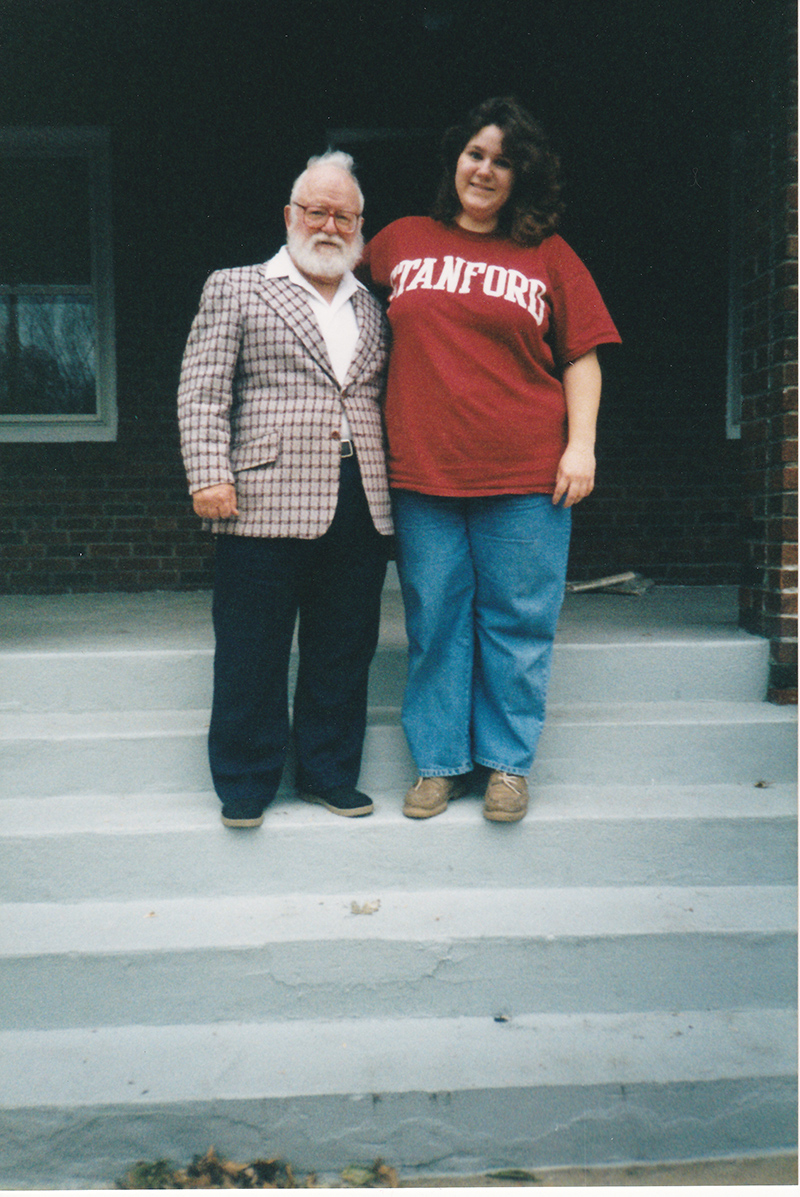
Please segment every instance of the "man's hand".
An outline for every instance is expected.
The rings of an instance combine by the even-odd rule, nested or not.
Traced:
[[[192,497],[194,511],[199,516],[210,519],[225,519],[238,515],[235,487],[230,484],[218,484],[195,492]]]

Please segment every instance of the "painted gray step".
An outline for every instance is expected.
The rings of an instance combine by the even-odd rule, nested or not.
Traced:
[[[5,1142],[0,1177],[2,1185],[110,1184],[138,1159],[186,1160],[209,1144],[235,1159],[281,1155],[300,1171],[337,1171],[350,1163],[384,1157],[411,1174],[476,1173],[499,1168],[732,1156],[790,1149],[796,1135],[795,1017],[785,1009],[526,1016],[499,1025],[492,1018],[308,1021],[274,1024],[219,1023],[205,1026],[137,1026],[37,1032],[5,1032],[0,1037],[0,1132]]]
[[[796,892],[792,887],[736,887],[429,890],[412,892],[384,888],[339,894],[293,893],[282,896],[61,904],[10,904],[0,907],[0,989],[5,995],[0,1021],[3,1030],[140,1024],[183,1023],[347,1018],[428,1017],[516,1017],[522,1014],[797,1006]]]
[[[760,702],[766,698],[768,668],[768,642],[742,633],[725,641],[711,639],[690,641],[633,639],[629,642],[556,643],[548,700],[555,705],[574,701],[597,702],[625,702],[719,700],[738,702]]]
[[[170,594],[157,592],[139,595],[0,596],[0,708],[55,711],[205,708],[210,702],[213,643],[209,593]],[[553,701],[654,701],[708,699],[760,702],[766,694],[769,643],[738,629],[734,587],[659,587],[640,599],[603,595],[567,595],[556,644],[551,694]],[[384,592],[380,646],[371,674],[371,702],[378,707],[399,704],[405,679],[406,641],[397,577],[392,570]]]
[[[213,793],[163,793],[10,800],[0,803],[0,900],[8,902],[96,901],[296,892],[298,887],[328,894],[350,890],[368,895],[379,888],[504,887],[606,885],[793,885],[797,879],[796,786],[786,784],[760,788],[749,785],[643,786],[536,786],[529,813],[521,823],[501,825],[484,820],[480,796],[465,796],[434,820],[410,820],[401,815],[401,795],[375,793],[376,813],[367,819],[346,820],[292,798],[277,798],[258,831],[238,832],[221,826],[219,801]]]
[[[639,783],[661,782],[790,781],[796,777],[796,710],[764,703],[674,703],[552,705],[531,776],[534,782]],[[141,711],[73,713],[32,713],[0,712],[0,760],[4,798],[88,793],[207,789],[210,783],[206,757],[207,711]],[[416,774],[395,710],[373,711],[365,745],[360,786],[376,791],[405,790]]]
[[[549,699],[556,704],[573,700],[621,702],[718,699],[751,702],[763,701],[766,689],[768,642],[742,634],[743,639],[732,641],[556,644]],[[213,651],[210,647],[190,649],[171,648],[162,650],[0,653],[1,708],[25,711],[116,711],[132,709],[205,709],[211,704]],[[370,674],[370,703],[374,706],[397,706],[401,702],[406,678],[406,645],[381,644]],[[293,657],[289,680],[293,691],[296,663]]]
[[[529,778],[533,784],[627,784],[747,782],[792,782],[797,777],[797,709],[762,703],[708,702],[688,703],[551,704]],[[359,785],[368,791],[405,790],[417,777],[402,731],[388,712],[373,712],[374,722],[368,727]]]

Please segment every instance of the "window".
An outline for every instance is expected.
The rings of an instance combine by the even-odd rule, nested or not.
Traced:
[[[91,128],[0,128],[0,332],[0,441],[41,441],[116,440],[116,386],[111,239],[109,148],[108,131]]]

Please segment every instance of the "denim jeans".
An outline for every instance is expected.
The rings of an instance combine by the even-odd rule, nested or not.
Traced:
[[[274,797],[282,774],[290,736],[288,673],[294,627],[298,618],[299,665],[293,705],[293,736],[296,750],[298,787],[322,790],[357,783],[366,724],[368,670],[377,644],[380,615],[380,597],[385,575],[388,539],[377,532],[371,519],[356,458],[342,459],[338,505],[332,524],[322,537],[310,540],[222,535],[217,538],[213,614],[216,642],[209,754],[213,782],[220,800],[244,815],[259,815]]]
[[[421,776],[453,776],[469,772],[476,764],[518,775],[529,773],[544,721],[554,636],[564,593],[572,514],[545,494],[452,498],[393,490],[398,569],[405,607],[409,650],[409,672],[402,713],[403,727]]]

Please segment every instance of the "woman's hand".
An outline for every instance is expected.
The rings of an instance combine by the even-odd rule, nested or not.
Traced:
[[[192,497],[194,510],[197,515],[209,519],[225,519],[238,515],[235,487],[230,484],[219,484],[196,491]]]
[[[588,496],[594,488],[595,476],[595,455],[590,447],[568,445],[559,463],[557,472],[556,485],[553,495],[553,505],[558,504],[563,499],[563,507],[570,507]]]
[[[596,351],[593,349],[565,367],[562,378],[567,411],[568,443],[558,467],[553,500],[554,505],[563,500],[564,507],[570,507],[588,496],[594,488],[596,466],[594,448],[597,418],[601,388],[601,373]]]

